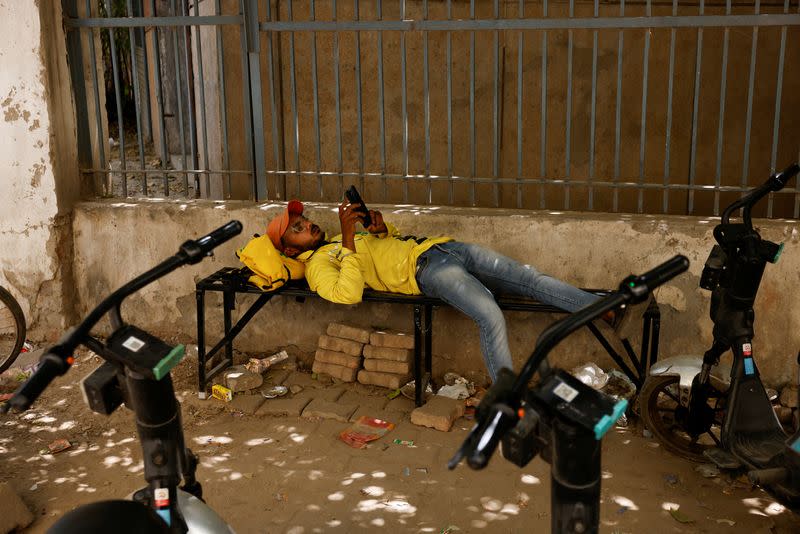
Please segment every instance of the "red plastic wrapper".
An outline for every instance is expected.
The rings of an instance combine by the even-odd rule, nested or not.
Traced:
[[[365,416],[361,416],[353,425],[340,433],[339,438],[349,446],[360,449],[366,447],[367,443],[378,439],[387,433],[395,427],[393,423]]]

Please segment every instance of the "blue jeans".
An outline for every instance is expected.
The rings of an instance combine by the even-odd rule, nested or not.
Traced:
[[[513,368],[504,316],[494,298],[492,291],[529,297],[572,313],[596,301],[599,297],[539,272],[530,265],[524,265],[479,245],[456,242],[448,242],[432,247],[418,258],[416,280],[423,294],[441,299],[473,319],[479,327],[481,348],[486,365],[493,382],[502,367]]]

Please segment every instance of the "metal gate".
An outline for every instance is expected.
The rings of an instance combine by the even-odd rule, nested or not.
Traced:
[[[81,168],[105,195],[200,197],[336,201],[349,183],[359,184],[365,197],[377,203],[504,207],[508,208],[709,215],[778,168],[800,157],[796,110],[800,104],[800,73],[784,66],[800,62],[800,48],[788,45],[800,37],[800,5],[786,0],[772,3],[640,2],[476,0],[228,1],[128,0],[119,15],[106,0],[104,16],[90,1],[63,0],[78,117]],[[101,33],[128,33],[125,57],[108,38],[111,69],[108,97],[116,102],[119,136],[109,145],[99,68]],[[800,218],[800,190],[796,187],[771,196],[760,216]],[[121,65],[129,65],[134,113],[125,113]]]

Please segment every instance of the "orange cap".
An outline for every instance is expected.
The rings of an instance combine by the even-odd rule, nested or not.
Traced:
[[[281,214],[270,221],[267,227],[267,234],[277,250],[283,252],[284,248],[281,239],[288,227],[292,215],[302,215],[303,211],[303,204],[297,200],[290,200],[286,209]]]

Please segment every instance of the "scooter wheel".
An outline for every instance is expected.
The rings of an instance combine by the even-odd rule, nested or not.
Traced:
[[[656,376],[648,376],[639,394],[639,405],[642,419],[646,427],[667,451],[696,462],[706,462],[710,461],[703,454],[705,450],[719,446],[721,413],[718,413],[716,419],[704,433],[694,438],[685,431],[688,408],[682,400],[679,389],[679,377],[674,375]],[[713,397],[708,400],[715,403],[714,412],[722,412],[718,407],[723,399],[719,397]]]

